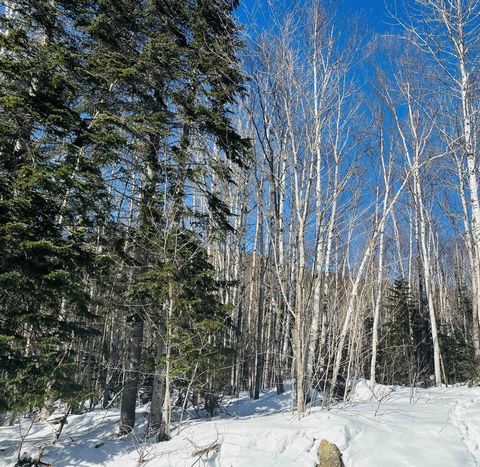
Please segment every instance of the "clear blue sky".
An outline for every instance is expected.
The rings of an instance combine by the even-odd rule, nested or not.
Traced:
[[[391,21],[388,17],[386,5],[393,10],[397,0],[331,0],[338,12],[339,16],[346,15],[346,17],[352,16],[359,16],[365,19],[371,32],[381,32],[390,28]],[[245,11],[252,11],[255,5],[267,0],[240,0],[240,7],[238,12],[241,22],[245,24],[248,20]],[[290,0],[284,0],[286,3]],[[298,2],[303,0],[295,0]]]

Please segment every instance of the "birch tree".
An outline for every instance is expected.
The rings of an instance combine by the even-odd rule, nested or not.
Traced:
[[[462,169],[468,186],[468,220],[470,224],[472,255],[472,280],[474,307],[478,314],[480,310],[480,207],[478,188],[478,159],[475,134],[477,133],[475,116],[478,110],[477,88],[475,84],[475,76],[479,61],[479,45],[478,30],[480,23],[480,2],[476,0],[417,0],[415,3],[416,9],[411,9],[407,20],[397,19],[413,44],[426,54],[438,68],[437,75],[440,82],[444,85],[456,111],[455,117],[461,122],[461,133],[458,139],[454,133],[450,138],[450,144],[460,147],[465,157],[465,165]]]

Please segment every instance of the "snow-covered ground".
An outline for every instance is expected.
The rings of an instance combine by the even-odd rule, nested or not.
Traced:
[[[138,436],[133,435],[120,439],[114,437],[120,416],[117,409],[70,416],[59,442],[45,452],[42,462],[52,463],[55,467],[104,465],[120,467],[137,465],[141,457],[149,467],[168,466],[179,467],[183,466],[260,467],[314,466],[317,461],[317,451],[320,440],[324,438],[340,447],[346,467],[379,467],[412,466],[425,467],[480,466],[480,389],[463,386],[444,388],[418,389],[379,386],[374,397],[364,382],[358,382],[349,402],[340,404],[329,410],[316,407],[301,419],[291,410],[291,391],[279,396],[273,391],[265,392],[258,401],[251,401],[246,396],[230,402],[225,412],[215,418],[185,421],[178,434],[175,430],[173,440],[163,443],[146,443]],[[10,466],[14,464],[20,435],[20,427],[0,427],[0,465]],[[38,446],[52,438],[52,426],[45,422],[33,424],[23,449],[34,453]],[[191,453],[219,443],[220,449],[211,451],[200,459]],[[145,408],[138,408],[139,433],[145,428]],[[21,428],[25,431],[29,426],[28,420],[23,420]]]

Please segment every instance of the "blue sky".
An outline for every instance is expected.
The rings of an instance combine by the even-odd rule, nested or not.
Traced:
[[[340,16],[358,16],[363,17],[368,24],[368,28],[371,29],[372,33],[378,32],[382,32],[390,28],[391,20],[389,21],[386,4],[391,9],[395,9],[396,0],[338,0],[332,2],[336,7],[337,11]],[[238,12],[241,22],[245,24],[247,21],[247,15],[244,14],[245,11],[252,11],[253,7],[260,2],[266,2],[266,0],[240,0],[240,7]],[[298,2],[303,0],[295,0]],[[287,2],[290,0],[283,0]]]
[[[340,14],[344,9],[346,14],[356,14],[365,15],[365,17],[368,21],[370,27],[376,31],[381,31],[388,27],[388,20],[387,11],[384,0],[344,0],[339,2],[338,10]],[[389,3],[393,3],[391,0]]]

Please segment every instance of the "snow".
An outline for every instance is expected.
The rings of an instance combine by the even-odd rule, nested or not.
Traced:
[[[371,400],[376,400],[378,401],[383,399],[390,395],[397,387],[393,386],[388,386],[377,384],[372,388],[370,387],[368,382],[362,379],[357,382],[354,386],[349,396],[350,399],[357,402],[367,402]]]
[[[258,401],[252,401],[244,394],[240,399],[227,401],[225,409],[218,417],[185,421],[170,442],[151,443],[134,434],[119,439],[115,435],[119,419],[119,409],[99,410],[81,415],[71,415],[56,446],[46,450],[42,460],[58,467],[67,466],[89,467],[98,465],[122,467],[138,465],[141,457],[149,467],[170,466],[266,467],[313,466],[317,463],[317,451],[321,438],[335,443],[343,453],[344,462],[347,467],[446,466],[480,466],[480,388],[470,388],[464,385],[429,389],[382,386],[378,384],[373,392],[364,380],[353,387],[349,401],[327,410],[316,406],[300,419],[292,410],[291,390],[277,397],[274,390],[266,391]],[[12,427],[0,427],[0,465],[9,466],[14,464],[21,428],[25,434],[30,422],[25,418],[20,425]],[[52,426],[47,422],[38,422],[33,424],[22,450],[35,453],[40,445],[52,440]],[[148,407],[139,407],[137,413],[138,433],[143,433],[146,423],[145,412]],[[212,450],[195,463],[199,457],[192,457],[192,453],[215,444],[221,444],[219,451]]]

